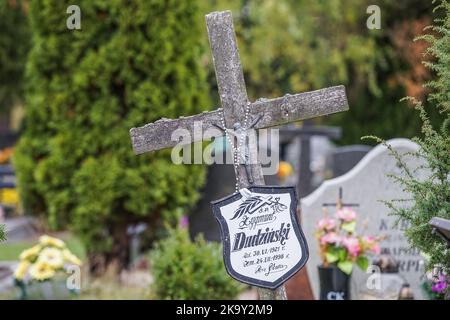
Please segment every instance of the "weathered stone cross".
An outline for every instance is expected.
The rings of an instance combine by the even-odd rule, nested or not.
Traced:
[[[237,124],[243,124],[247,108],[249,123],[259,118],[253,129],[260,129],[348,110],[348,105],[344,86],[339,86],[272,99],[259,100],[251,103],[248,99],[235,34],[231,11],[209,13],[206,17],[206,22],[222,107],[216,110],[178,119],[162,119],[138,128],[131,129],[130,133],[135,154],[140,154],[160,149],[173,147],[179,143],[171,140],[172,132],[179,128],[187,129],[193,138],[190,142],[197,142],[203,140],[202,135],[194,134],[196,124],[201,123],[203,132],[208,131],[216,132],[215,137],[223,136],[223,131],[211,129],[221,125],[223,116],[227,128],[232,128]],[[249,143],[250,169],[242,165],[238,165],[235,173],[239,183],[239,187],[244,188],[250,185],[247,169],[252,176],[254,185],[265,185],[261,166],[257,160],[257,143]],[[282,286],[274,290],[264,289],[258,289],[260,299],[286,299],[285,288]]]

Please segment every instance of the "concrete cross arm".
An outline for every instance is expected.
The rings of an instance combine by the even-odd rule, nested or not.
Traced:
[[[260,120],[255,124],[255,129],[271,127],[291,122],[298,121],[348,110],[348,105],[344,86],[336,86],[310,92],[288,95],[280,98],[259,100],[251,104],[250,109],[250,122],[258,117],[262,116]],[[216,110],[178,119],[161,119],[157,121],[138,128],[131,128],[130,133],[135,154],[140,154],[161,149],[175,147],[180,141],[178,133],[173,139],[172,134],[178,129],[182,129],[181,133],[188,139],[183,139],[183,142],[192,143],[215,137],[223,136],[223,131],[216,126],[221,126],[222,109]]]
[[[260,121],[255,125],[255,129],[259,129],[276,126],[292,122],[299,121],[322,116],[345,111],[349,109],[344,86],[335,86],[314,91],[295,94],[273,99],[261,100],[252,103],[250,111],[251,119],[263,114]]]
[[[182,141],[190,143],[202,141],[205,137],[205,133],[209,134],[209,138],[222,136],[225,133],[215,126],[215,124],[220,125],[223,112],[221,108],[208,112],[204,112],[193,116],[181,117],[177,119],[168,119],[164,118],[137,128],[131,128],[130,133],[134,153],[138,155],[144,153],[172,147],[180,143],[179,134],[172,135],[178,130],[186,138],[190,137],[190,141],[184,140]]]

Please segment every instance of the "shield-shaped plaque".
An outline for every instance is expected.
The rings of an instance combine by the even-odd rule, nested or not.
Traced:
[[[267,186],[253,186],[220,200],[212,202],[214,214],[220,225],[223,245],[224,262],[228,273],[237,280],[251,285],[273,289],[277,288],[304,266],[309,256],[306,240],[301,230],[296,215],[297,201],[295,187]]]

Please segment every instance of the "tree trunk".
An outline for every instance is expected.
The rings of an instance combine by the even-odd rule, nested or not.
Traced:
[[[116,225],[112,233],[113,240],[113,245],[111,251],[106,253],[92,253],[88,254],[89,268],[91,275],[98,277],[108,271],[118,274],[129,265],[129,248],[130,240],[126,230],[127,223],[124,223],[120,225]]]

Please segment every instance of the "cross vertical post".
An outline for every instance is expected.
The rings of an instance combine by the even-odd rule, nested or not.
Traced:
[[[324,203],[323,202],[322,207],[336,207],[339,209],[341,209],[343,207],[359,207],[359,204],[355,203],[347,203],[343,202],[343,188],[341,187],[339,187],[339,194],[338,199],[336,203]]]
[[[242,124],[245,117],[246,109],[250,103],[248,98],[237,44],[231,11],[224,12],[214,12],[206,16],[206,21],[208,34],[213,60],[221,103],[223,109],[225,124],[227,128],[231,128],[237,123]],[[253,183],[257,185],[265,185],[262,169],[257,158],[257,147],[256,143],[249,143],[250,168]],[[258,288],[258,293],[261,300],[287,300],[284,284],[278,288],[274,290]],[[235,171],[236,177],[238,182],[239,188],[245,188],[252,184],[243,165],[239,165]]]

